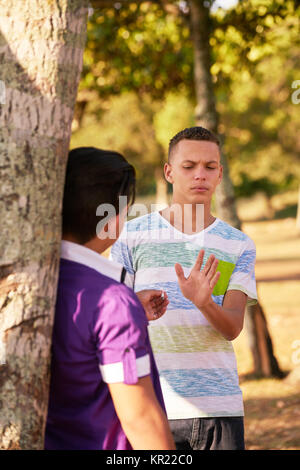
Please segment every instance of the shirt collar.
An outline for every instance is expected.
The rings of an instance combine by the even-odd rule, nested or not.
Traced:
[[[73,261],[89,267],[108,277],[120,282],[123,266],[115,261],[108,259],[96,252],[82,245],[68,241],[62,239],[61,248],[61,258],[71,261]]]

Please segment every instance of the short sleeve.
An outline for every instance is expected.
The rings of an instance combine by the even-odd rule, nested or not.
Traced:
[[[237,261],[233,272],[232,273],[227,290],[240,290],[248,295],[247,305],[252,305],[257,303],[257,295],[255,273],[256,249],[254,242],[248,237],[247,238],[244,248],[239,257]]]
[[[139,378],[150,374],[150,346],[147,329],[147,321],[143,309],[134,293],[125,286],[118,285],[102,296],[97,309],[93,332],[97,350],[96,352],[103,381],[109,383],[113,383],[122,382],[128,384],[136,384]]]

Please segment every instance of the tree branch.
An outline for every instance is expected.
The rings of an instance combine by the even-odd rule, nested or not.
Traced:
[[[157,4],[159,5],[167,11],[170,12],[175,13],[173,12],[178,13],[179,9],[178,5],[174,4],[174,2],[167,0],[140,0],[139,2],[132,0],[90,0],[91,2],[91,6],[94,8],[103,8],[114,7],[118,5],[124,6],[128,6],[132,3],[136,3],[143,4],[141,3],[152,4]]]
[[[91,6],[94,8],[98,8],[113,7],[118,4],[124,6],[128,5],[132,3],[160,3],[160,1],[158,0],[150,0],[152,1],[146,0],[142,0],[138,2],[137,2],[133,0],[90,0],[91,2]]]

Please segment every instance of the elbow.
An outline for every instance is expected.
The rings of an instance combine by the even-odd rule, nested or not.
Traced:
[[[229,335],[224,335],[224,337],[227,341],[231,341],[230,342],[235,340],[237,338],[238,334],[237,335],[233,334],[231,335],[227,334]]]
[[[224,338],[228,341],[232,341],[236,339],[238,337],[242,330],[242,327],[235,327],[230,330],[231,331],[226,332],[226,334],[223,334]]]

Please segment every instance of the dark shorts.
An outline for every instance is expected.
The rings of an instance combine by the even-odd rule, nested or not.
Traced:
[[[181,450],[245,450],[244,439],[244,421],[243,417],[218,417],[216,418],[197,418],[178,420],[169,420],[170,427],[176,444],[176,449]]]

